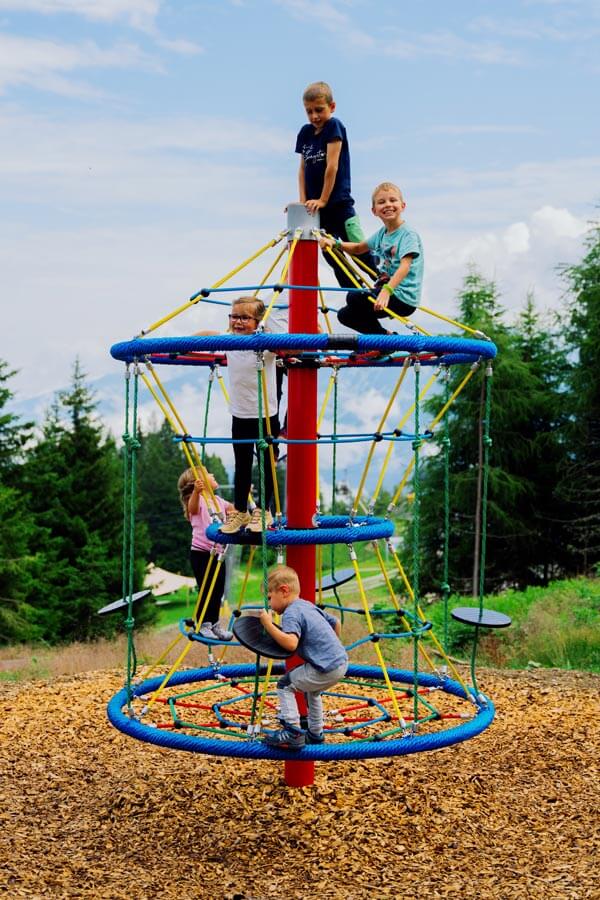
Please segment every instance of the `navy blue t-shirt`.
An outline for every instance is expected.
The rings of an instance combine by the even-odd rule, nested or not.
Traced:
[[[345,203],[352,208],[354,203],[351,193],[350,158],[346,130],[339,119],[331,116],[319,134],[315,134],[314,126],[310,124],[303,126],[297,137],[295,152],[301,154],[304,160],[304,169],[306,200],[319,199],[322,191],[326,166],[327,144],[333,141],[341,140],[342,145],[335,183],[327,205]]]

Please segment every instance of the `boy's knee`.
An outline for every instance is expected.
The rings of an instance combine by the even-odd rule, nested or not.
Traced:
[[[292,686],[290,672],[286,672],[278,679],[277,686],[277,690],[291,690]]]

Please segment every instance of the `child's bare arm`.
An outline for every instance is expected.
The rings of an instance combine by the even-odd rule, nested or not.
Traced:
[[[188,512],[188,516],[196,515],[198,512],[201,493],[204,488],[204,483],[201,479],[195,480],[193,491],[189,499],[187,507]]]
[[[305,173],[304,168],[304,159],[301,155],[298,176],[299,195],[299,199],[302,204],[306,203]]]
[[[326,237],[319,238],[319,242],[321,249],[330,248],[337,246],[345,252],[354,255],[361,255],[367,253],[369,249],[367,241],[357,242],[346,242],[339,239],[334,239]]]
[[[269,635],[285,650],[291,652],[296,651],[299,641],[298,635],[282,631],[272,620],[271,613],[266,610],[262,610],[260,616],[261,623]]]
[[[374,305],[375,310],[387,308],[392,294],[395,288],[401,283],[408,273],[412,264],[413,255],[407,255],[402,258],[398,268],[381,290],[378,295]]]
[[[338,169],[342,146],[341,139],[327,143],[327,147],[326,166],[323,185],[320,198],[305,201],[305,206],[308,212],[312,215],[318,210],[326,206],[333,190]]]

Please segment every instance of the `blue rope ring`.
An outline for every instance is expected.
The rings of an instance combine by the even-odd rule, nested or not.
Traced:
[[[209,540],[221,544],[262,544],[264,538],[267,546],[276,547],[283,545],[320,544],[349,544],[391,537],[394,532],[394,525],[390,520],[374,516],[356,516],[351,524],[347,516],[320,516],[318,522],[318,527],[303,529],[289,529],[285,526],[286,518],[281,520],[284,527],[269,529],[262,534],[243,530],[233,534],[223,534],[215,523],[206,529],[206,535]]]
[[[157,728],[127,714],[128,691],[124,688],[110,699],[106,713],[113,726],[137,740],[169,748],[212,755],[238,758],[305,761],[314,760],[330,761],[352,759],[383,758],[439,749],[465,741],[481,733],[492,723],[495,713],[493,703],[482,695],[471,695],[475,703],[473,718],[447,730],[424,734],[414,734],[388,740],[351,740],[347,742],[305,746],[301,751],[293,752],[270,748],[261,741],[252,739],[206,738]],[[465,691],[458,682],[427,673],[418,673],[416,677],[419,686],[438,688],[448,694],[465,699]],[[178,672],[171,676],[167,686],[171,687],[214,679],[215,673],[212,667]],[[255,664],[222,666],[219,670],[219,675],[229,679],[255,676]],[[347,677],[383,680],[382,669],[373,666],[350,665]],[[134,698],[149,694],[158,689],[164,677],[160,675],[134,687],[132,691]],[[413,672],[389,668],[388,674],[392,682],[414,685],[415,677]],[[271,671],[275,674],[283,674],[284,666],[276,663]]]
[[[461,362],[474,362],[480,359],[493,359],[498,350],[492,341],[445,336],[399,335],[307,334],[271,333],[262,332],[249,335],[221,334],[217,335],[155,338],[139,338],[114,344],[110,351],[113,358],[126,362],[131,362],[156,354],[181,354],[203,351],[209,352],[235,350],[257,351],[294,349],[312,351],[352,350],[359,353],[377,350],[383,353],[392,353],[403,351],[413,354],[432,353],[441,358],[433,362],[447,361],[444,354],[459,357]]]

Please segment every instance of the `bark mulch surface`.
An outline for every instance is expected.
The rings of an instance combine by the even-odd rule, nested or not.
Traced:
[[[483,670],[479,675],[480,687],[495,700],[498,715],[490,728],[477,738],[452,748],[388,760],[317,764],[315,785],[296,790],[283,785],[282,765],[263,761],[227,760],[162,749],[136,741],[111,728],[105,717],[106,702],[122,685],[122,673],[106,672],[2,687],[0,738],[0,896],[11,898],[151,898],[255,900],[266,898],[424,898],[600,898],[599,852],[600,676],[551,670],[514,673]]]

